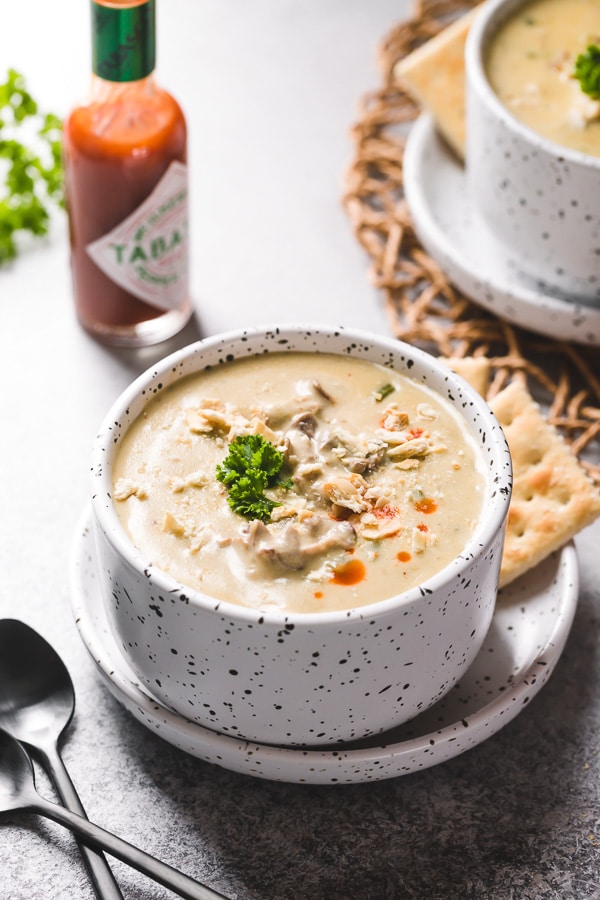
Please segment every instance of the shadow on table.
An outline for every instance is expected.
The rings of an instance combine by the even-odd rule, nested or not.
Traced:
[[[186,755],[151,734],[135,742],[139,755],[135,765],[158,792],[165,811],[166,835],[177,835],[179,866],[229,896],[246,900],[355,900],[476,898],[480,899],[598,898],[598,840],[591,834],[600,815],[600,762],[596,745],[600,716],[597,705],[599,615],[590,601],[580,605],[565,652],[548,684],[515,721],[482,745],[453,760],[420,773],[376,783],[334,787],[303,786],[265,781],[229,772]],[[146,730],[115,703],[128,729]]]
[[[194,312],[188,323],[179,333],[164,341],[147,347],[133,348],[123,348],[102,344],[90,336],[89,340],[96,345],[99,353],[105,353],[112,358],[129,373],[132,378],[140,374],[163,358],[180,349],[205,337],[198,312]]]

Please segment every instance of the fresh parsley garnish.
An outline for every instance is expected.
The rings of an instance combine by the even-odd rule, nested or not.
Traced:
[[[584,53],[578,55],[575,62],[574,76],[579,81],[582,91],[595,100],[600,100],[600,46],[594,44],[590,44]]]
[[[279,475],[284,464],[284,455],[269,441],[260,435],[250,434],[236,437],[229,445],[229,452],[222,464],[216,466],[216,479],[226,486],[229,492],[228,503],[234,511],[249,519],[258,519],[265,522],[270,519],[273,508],[282,504],[264,495],[266,488],[282,487],[289,488],[292,481],[280,479]]]
[[[8,69],[6,82],[0,85],[0,266],[17,256],[18,250],[15,238],[18,232],[28,232],[37,237],[48,233],[50,222],[50,206],[63,206],[63,173],[61,151],[61,121],[56,115],[40,112],[36,102],[27,90],[24,77],[14,69]]]

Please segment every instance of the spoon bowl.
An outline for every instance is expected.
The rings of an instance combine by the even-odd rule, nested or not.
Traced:
[[[32,746],[38,741],[42,744],[61,735],[73,717],[75,702],[74,690],[69,673],[61,659],[48,642],[26,624],[17,620],[0,620],[0,727]],[[25,737],[18,737],[18,732]]]
[[[27,766],[28,760],[18,743],[0,732],[0,812],[6,812],[27,808],[26,796],[28,777]]]

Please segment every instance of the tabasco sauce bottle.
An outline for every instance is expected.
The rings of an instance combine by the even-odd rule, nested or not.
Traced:
[[[89,102],[72,110],[64,125],[65,188],[70,230],[71,264],[76,312],[82,326],[101,341],[122,346],[141,346],[164,340],[182,328],[191,315],[188,272],[188,202],[186,152],[187,135],[185,117],[175,99],[155,82],[155,0],[91,0],[93,77]]]

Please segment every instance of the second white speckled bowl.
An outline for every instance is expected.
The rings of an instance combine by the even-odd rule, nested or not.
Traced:
[[[536,281],[540,290],[556,292],[565,299],[600,304],[600,159],[554,144],[517,120],[500,101],[489,84],[484,64],[488,47],[499,26],[528,0],[487,0],[473,23],[468,36],[465,55],[467,94],[467,136],[466,169],[471,200],[495,235],[508,250],[515,270]]]
[[[284,745],[325,745],[375,734],[428,708],[453,686],[479,652],[493,615],[512,477],[510,454],[501,428],[485,402],[465,382],[432,357],[395,340],[339,328],[288,326],[280,328],[255,328],[210,338],[173,354],[141,376],[120,396],[106,417],[94,447],[92,475],[92,513],[98,553],[100,587],[109,622],[129,665],[148,690],[174,711],[213,730],[265,743]],[[364,607],[320,614],[263,612],[212,598],[178,583],[154,566],[134,547],[119,522],[112,498],[112,463],[122,437],[150,399],[182,377],[240,356],[289,351],[348,354],[393,368],[426,385],[451,402],[481,449],[486,481],[484,507],[478,526],[461,555],[435,576],[410,591]]]

